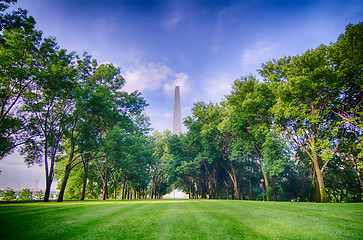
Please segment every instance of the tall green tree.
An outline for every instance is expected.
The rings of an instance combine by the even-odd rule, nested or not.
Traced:
[[[274,66],[275,69],[279,68],[284,70],[280,78],[276,78],[276,74],[270,71],[271,67],[274,63],[268,63],[261,72],[267,81],[275,81],[271,84],[273,93],[276,97],[276,103],[273,108],[274,119],[290,139],[308,156],[309,162],[313,167],[317,196],[317,201],[326,202],[327,198],[324,182],[323,172],[329,162],[338,149],[339,141],[336,137],[336,134],[340,128],[336,122],[331,116],[328,107],[331,92],[329,88],[331,82],[335,81],[336,75],[331,67],[330,62],[327,58],[327,54],[328,48],[323,45],[315,49],[310,50],[300,56],[295,56],[289,61],[280,61],[276,63],[283,65],[278,67]]]
[[[199,152],[195,160],[199,161],[201,173],[200,182],[201,194],[203,198],[205,198],[207,186],[211,186],[210,197],[220,198],[219,183],[223,181],[220,176],[222,172],[226,173],[232,184],[234,191],[234,195],[236,199],[240,199],[240,192],[236,162],[234,158],[231,158],[231,151],[234,139],[230,131],[226,127],[224,119],[226,119],[228,115],[226,107],[224,104],[216,104],[200,102],[197,102],[192,109],[192,116],[187,117],[185,121],[186,125],[190,130],[197,131],[192,134],[195,150],[199,149]],[[195,136],[200,135],[200,138]]]
[[[340,123],[345,130],[341,135],[345,143],[344,151],[339,151],[343,159],[350,158],[354,166],[353,168],[356,173],[359,201],[362,201],[362,184],[361,177],[363,173],[363,144],[361,140],[363,125],[362,119],[363,105],[363,82],[362,78],[363,64],[363,21],[355,25],[350,24],[346,28],[345,33],[340,35],[337,42],[332,45],[329,49],[328,55],[332,62],[334,69],[337,73],[337,79],[332,85],[335,93],[330,102],[329,107],[334,114],[339,117]]]
[[[75,100],[75,109],[73,113],[73,121],[72,126],[68,132],[70,147],[68,162],[64,174],[61,185],[58,201],[62,201],[69,174],[73,167],[82,162],[87,170],[87,162],[94,158],[106,157],[107,153],[103,153],[101,143],[107,130],[111,129],[117,125],[121,126],[128,131],[132,130],[136,124],[134,122],[135,118],[143,127],[147,125],[141,116],[146,103],[137,91],[129,94],[120,90],[126,82],[120,73],[120,69],[110,64],[104,64],[97,66],[96,62],[90,60],[90,57],[85,55],[83,59],[78,62],[78,76],[79,86]],[[103,176],[105,199],[107,194],[106,190],[108,179],[108,173]],[[81,157],[93,153],[93,157]],[[109,168],[105,168],[106,173]],[[105,158],[106,163],[108,158]]]
[[[38,74],[40,70],[41,60],[39,50],[41,45],[44,44],[41,37],[41,32],[34,30],[35,21],[34,18],[28,15],[26,10],[20,9],[16,10],[11,13],[4,12],[9,8],[10,4],[16,3],[16,1],[8,0],[2,0],[0,3],[0,67],[1,70],[0,75],[0,159],[11,153],[18,146],[27,140],[27,136],[24,133],[24,125],[26,121],[25,116],[18,112],[20,103],[23,96],[35,90],[34,85],[38,84],[40,80]]]
[[[189,198],[196,197],[198,189],[195,189],[195,186],[199,184],[200,180],[201,174],[198,174],[200,167],[200,163],[196,157],[196,151],[194,151],[186,136],[182,134],[177,135],[172,135],[169,140],[167,145],[169,150],[171,154],[171,161],[169,167],[170,177],[170,181],[174,182],[175,186],[185,191],[189,194]],[[201,197],[205,199],[205,194],[202,193],[206,192],[201,191]]]
[[[63,49],[59,49],[56,43],[53,39],[46,39],[44,43],[38,51],[44,52],[42,71],[39,78],[45,80],[37,86],[37,91],[25,97],[23,110],[28,114],[28,129],[30,140],[22,147],[21,151],[29,165],[38,162],[42,162],[45,168],[46,184],[46,189],[44,195],[44,202],[49,201],[51,187],[54,177],[54,166],[56,158],[63,140],[64,134],[70,125],[71,115],[74,105],[72,100],[73,96],[74,82],[75,72],[72,64],[73,54],[69,54]]]
[[[270,187],[270,174],[271,162],[267,161],[266,154],[270,154],[269,160],[273,154],[270,150],[272,149],[272,145],[266,146],[266,141],[273,130],[273,120],[271,112],[271,108],[274,104],[274,98],[267,83],[259,83],[254,76],[248,76],[235,81],[233,85],[231,94],[227,96],[228,102],[230,109],[230,116],[228,120],[228,124],[236,139],[237,150],[243,152],[257,161],[263,176],[263,181],[265,185],[267,200],[271,200]]]
[[[162,195],[166,193],[166,190],[169,186],[169,179],[170,175],[169,170],[172,157],[170,151],[168,147],[168,142],[172,135],[170,131],[167,130],[162,134],[158,132],[154,132],[152,136],[154,143],[153,160],[150,166],[151,182],[151,189],[150,198],[154,199],[161,198]]]

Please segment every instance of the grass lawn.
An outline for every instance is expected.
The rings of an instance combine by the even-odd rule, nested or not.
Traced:
[[[326,204],[278,202],[238,201],[216,200],[150,200],[112,201],[96,201],[52,203],[0,204],[0,239],[363,239],[363,204]]]

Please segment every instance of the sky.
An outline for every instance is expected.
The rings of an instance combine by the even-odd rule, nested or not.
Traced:
[[[252,74],[257,75],[256,69],[260,68],[262,63],[287,56],[301,54],[320,45],[335,42],[340,34],[344,33],[346,25],[358,23],[363,20],[363,2],[359,0],[243,0],[68,0],[19,0],[15,7],[26,8],[36,21],[36,28],[43,31],[44,36],[55,37],[60,47],[81,55],[85,50],[100,63],[112,63],[120,68],[123,75],[126,80],[125,91],[139,90],[149,105],[144,112],[151,118],[151,128],[161,132],[167,129],[172,130],[172,115],[174,87],[180,85],[182,118],[190,115],[194,102],[201,101],[218,103],[230,92],[232,83],[242,76]],[[16,187],[44,187],[44,169],[36,166],[27,169],[18,153],[0,161],[0,189],[7,186]]]

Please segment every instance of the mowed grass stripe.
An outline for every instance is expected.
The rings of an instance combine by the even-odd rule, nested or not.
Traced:
[[[205,232],[211,237],[207,239],[265,239],[261,234],[261,236],[252,229],[248,228],[239,218],[232,217],[224,204],[220,204],[227,201],[209,201],[195,201],[195,214],[198,215],[201,224],[204,225],[203,230]],[[233,202],[228,201],[229,204]],[[209,224],[203,224],[207,222]]]
[[[260,233],[253,228],[249,227],[245,220],[246,220],[245,215],[242,208],[234,208],[233,205],[239,201],[213,200],[209,200],[207,201],[197,201],[196,204],[198,204],[198,208],[202,209],[214,219],[218,234],[218,239],[266,239],[265,234]]]
[[[87,214],[86,216],[77,227],[77,234],[72,234],[71,230],[66,239],[129,239],[132,235],[134,239],[140,235],[140,233],[142,238],[143,231],[138,224],[129,224],[137,222],[141,224],[143,217],[143,213],[147,212],[148,205],[137,201],[129,202],[124,203],[116,201],[104,206],[107,211],[95,212],[95,214],[99,216],[87,220]]]
[[[260,234],[256,234],[261,239],[261,235],[271,239],[359,239],[363,239],[363,204],[326,204],[304,203],[272,202],[238,201],[233,201],[233,203],[222,202],[217,205],[224,205],[225,212],[254,231]]]
[[[122,203],[116,204],[108,202],[104,202],[90,203],[86,202],[82,203],[68,203],[57,204],[59,203],[43,203],[31,204],[13,205],[13,211],[8,211],[4,215],[1,206],[0,211],[1,215],[0,226],[7,226],[6,231],[2,231],[4,239],[20,239],[18,234],[25,239],[78,239],[82,239],[86,238],[90,239],[94,239],[95,233],[101,232],[106,222],[106,224],[117,216],[122,216],[129,211],[133,211],[137,207],[147,207],[143,204],[138,204]],[[111,233],[115,232],[112,229]],[[44,207],[37,205],[43,205]]]
[[[178,239],[200,239],[205,236],[203,231],[200,230],[204,227],[197,221],[195,214],[192,207],[193,203],[189,201],[181,200],[177,200],[175,201],[170,201],[160,202],[160,204],[167,206],[166,211],[163,212],[162,217],[163,221],[158,224],[151,237],[151,239],[174,239],[175,236],[178,236]],[[207,239],[206,237],[202,239]]]
[[[245,201],[208,200],[137,200],[133,201],[96,201],[53,203],[10,204],[0,205],[0,225],[1,239],[363,239],[363,204],[327,204]]]

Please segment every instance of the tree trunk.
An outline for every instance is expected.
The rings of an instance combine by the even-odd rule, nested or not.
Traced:
[[[117,193],[116,189],[117,185],[115,183],[114,186],[114,190],[113,199],[116,199],[117,195]]]
[[[82,188],[81,200],[82,202],[85,198],[85,194],[87,182],[88,176],[88,162],[83,162],[84,172],[84,174]]]
[[[236,200],[240,200],[240,193],[238,187],[238,183],[236,179],[232,179],[233,184],[235,192],[235,198]]]
[[[126,197],[126,184],[127,178],[125,174],[123,185],[122,188],[122,199],[125,199]]]
[[[46,177],[46,187],[44,197],[44,202],[49,202],[49,198],[50,190],[51,183],[52,181],[48,164],[47,145],[48,143],[47,139],[47,135],[45,135],[45,142],[44,147],[45,145],[44,154],[44,161]]]
[[[160,183],[157,185],[159,185],[158,188],[158,199],[161,199],[162,198],[161,189],[162,184],[163,180],[163,175],[161,175],[160,179]]]
[[[49,202],[51,187],[53,179],[54,173],[54,161],[55,155],[52,154],[51,158],[51,162],[50,167],[49,176],[47,176],[46,187],[44,197],[44,202]]]
[[[46,187],[44,195],[44,202],[49,202],[50,191],[52,182],[52,180],[51,176],[47,176],[46,179]]]
[[[272,188],[274,197],[274,201],[278,201],[277,198],[276,192],[274,179],[273,175],[270,175]]]
[[[362,202],[362,192],[361,175],[359,169],[358,164],[356,159],[353,160],[353,161],[355,169],[357,176],[357,181],[358,189],[357,200],[358,202]]]
[[[327,195],[325,189],[324,179],[319,165],[318,160],[316,155],[314,155],[312,161],[313,159],[313,164],[316,176],[316,180],[317,180],[320,197],[320,202],[325,203],[327,202]]]
[[[106,200],[108,197],[108,188],[107,184],[108,180],[107,182],[108,170],[107,165],[107,161],[106,159],[105,168],[105,172],[103,182],[103,200]]]
[[[267,201],[271,201],[271,196],[270,192],[269,181],[268,174],[267,174],[263,171],[262,171],[264,179],[265,186],[266,190],[266,199]]]
[[[152,181],[151,195],[151,199],[155,199],[155,195],[156,189],[155,191],[156,187],[156,176],[153,176]]]
[[[200,191],[201,197],[202,199],[206,199],[207,197],[207,191],[206,193],[207,189],[206,190],[207,186],[207,178],[206,173],[208,170],[204,161],[203,160],[204,164],[204,171],[201,175],[200,188],[201,193]]]
[[[67,164],[66,167],[64,175],[62,181],[60,191],[58,197],[57,202],[63,202],[63,199],[65,191],[66,186],[70,173],[71,169],[71,165]]]
[[[224,182],[226,189],[226,199],[229,200],[229,185],[225,179]]]
[[[316,178],[315,172],[312,172],[311,177],[311,182],[314,190],[314,194],[315,202],[320,202],[321,198],[320,199],[320,194],[317,181]]]
[[[114,187],[113,191],[114,189],[113,195],[113,199],[116,199],[117,195],[117,181],[118,183],[117,179],[118,181],[118,176],[116,175],[113,179],[113,189]]]
[[[229,164],[231,168],[232,173],[226,169],[225,169],[230,177],[231,180],[233,184],[234,190],[234,199],[240,200],[240,193],[237,179],[235,171],[235,167],[229,158],[228,159]]]
[[[63,200],[64,195],[66,186],[70,173],[71,169],[72,169],[71,164],[73,159],[75,147],[75,142],[74,144],[73,137],[71,140],[70,153],[66,167],[65,172],[63,177],[60,191],[58,197],[57,202],[62,202]]]
[[[249,187],[250,199],[248,200],[253,200],[252,189],[252,167],[250,168],[249,177]]]
[[[106,200],[108,197],[108,190],[107,181],[104,181],[103,186],[103,199],[101,200]]]
[[[217,175],[216,170],[214,167],[213,173],[212,184],[214,196],[215,199],[219,198],[218,193],[217,179]]]
[[[227,183],[226,188],[227,200],[229,200],[229,187]]]

